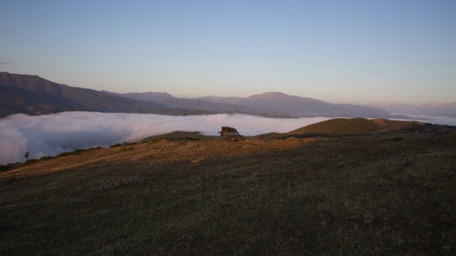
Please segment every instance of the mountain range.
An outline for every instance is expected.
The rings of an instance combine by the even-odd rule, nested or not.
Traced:
[[[215,102],[236,104],[264,110],[268,112],[277,114],[279,113],[291,116],[305,117],[306,116],[324,116],[331,117],[338,116],[357,117],[361,116],[366,117],[385,117],[389,115],[386,111],[384,111],[370,107],[346,104],[333,104],[312,98],[295,96],[288,95],[280,92],[268,92],[261,94],[252,96],[245,98],[234,98],[206,97],[200,98],[208,101]]]
[[[157,104],[132,100],[127,98],[110,95],[93,90],[68,86],[49,81],[38,76],[26,75],[19,75],[2,72],[0,75],[0,105],[0,116],[5,116],[17,113],[22,113],[32,115],[46,114],[67,111],[88,111],[111,112],[127,112],[150,113],[157,113],[164,108]]]
[[[352,117],[389,117],[389,112],[371,107],[346,104],[334,104],[311,98],[288,95],[280,92],[269,92],[244,98],[236,97],[202,97],[194,99],[177,98],[167,93],[152,92],[140,93],[128,93],[122,94],[105,91],[98,91],[89,89],[74,87],[50,81],[35,75],[23,75],[0,72],[0,79],[0,117],[18,113],[33,115],[46,114],[67,111],[86,111],[109,112],[144,113],[182,115],[197,114],[240,113],[265,116],[284,117],[295,117],[318,116],[335,117],[339,116]]]
[[[377,107],[390,113],[397,113],[409,115],[420,115],[437,116],[441,116],[452,117],[456,118],[456,102],[452,102],[454,103],[430,104],[415,105],[409,104],[394,104],[379,106]]]

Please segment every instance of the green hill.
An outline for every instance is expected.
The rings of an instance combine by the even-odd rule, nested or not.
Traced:
[[[336,119],[333,119],[321,122],[297,129],[286,134],[291,135],[320,135],[333,136],[356,135],[364,135],[372,133],[388,132],[406,129],[414,129],[425,126],[424,124],[413,121],[399,121],[383,119],[369,119],[361,118],[347,119],[340,118]]]
[[[142,142],[153,142],[163,140],[177,141],[194,140],[202,140],[212,139],[216,138],[213,136],[209,136],[203,135],[199,132],[195,131],[196,132],[180,131],[174,131],[174,132],[158,135],[148,137],[142,140]]]
[[[456,189],[455,156],[456,134],[455,129],[443,128],[429,132],[383,133],[372,135],[270,140],[251,139],[237,142],[227,142],[220,140],[164,140],[88,150],[18,166],[0,172],[0,255],[269,255],[455,255],[456,213],[455,193]],[[359,120],[351,120],[352,124],[364,125],[364,131],[376,131],[375,127],[410,127],[402,123]],[[196,133],[177,132],[167,135],[176,138],[200,136]],[[340,120],[325,124],[341,124],[345,122]]]

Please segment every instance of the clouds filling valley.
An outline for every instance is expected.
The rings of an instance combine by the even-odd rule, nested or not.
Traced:
[[[60,153],[81,149],[96,147],[106,147],[117,143],[128,142],[135,142],[147,137],[177,131],[198,131],[205,135],[218,135],[221,126],[235,126],[242,135],[251,136],[271,132],[287,132],[300,127],[329,119],[324,117],[290,119],[268,118],[245,115],[229,115],[225,114],[194,116],[169,116],[149,114],[138,114],[82,112],[64,112],[56,114],[36,116],[30,116],[19,114],[0,119],[0,164],[4,164],[25,161],[25,152],[29,152],[28,159],[38,159],[43,156],[54,156]]]
[[[57,114],[34,116],[19,114],[9,116],[0,120],[0,165],[24,161],[26,151],[29,159],[38,159],[43,156],[54,156],[64,152],[68,152],[78,149],[84,149],[96,147],[107,147],[118,143],[129,142],[136,142],[149,136],[158,135],[176,131],[198,131],[205,135],[217,136],[221,126],[235,126],[242,135],[250,136],[273,132],[284,133],[311,124],[331,119],[326,117],[292,118],[287,119],[275,118],[269,118],[238,114],[232,115],[226,114],[191,116],[172,116],[147,114],[106,113],[90,112],[63,112]],[[431,118],[423,116],[417,116],[416,120],[433,123],[456,125],[456,118],[443,117],[437,118]]]

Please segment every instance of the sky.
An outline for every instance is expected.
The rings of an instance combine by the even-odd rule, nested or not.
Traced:
[[[177,97],[220,96],[248,96],[270,91],[280,91],[288,94],[314,98],[336,103],[431,103],[456,102],[456,0],[343,0],[259,1],[213,0],[209,1],[187,0],[146,1],[88,0],[69,1],[55,0],[0,0],[0,71],[22,74],[35,74],[52,81],[80,87],[117,92],[168,92]]]

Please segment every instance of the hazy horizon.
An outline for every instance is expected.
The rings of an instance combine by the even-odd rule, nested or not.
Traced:
[[[456,104],[456,99],[446,102],[415,102],[403,101],[399,102],[389,101],[377,101],[358,99],[353,101],[333,100],[327,100],[319,98],[312,97],[307,95],[296,95],[283,91],[263,91],[251,94],[245,96],[225,95],[207,95],[205,94],[190,96],[169,93],[168,91],[130,91],[126,90],[122,91],[111,91],[106,89],[100,88],[97,89],[62,83],[58,81],[53,81],[46,78],[37,74],[28,74],[22,73],[16,75],[38,76],[46,80],[60,84],[63,84],[72,87],[92,89],[98,91],[103,92],[120,93],[118,94],[129,93],[166,93],[178,98],[197,99],[207,97],[232,98],[246,98],[252,96],[259,95],[267,93],[281,93],[286,94],[291,96],[295,96],[307,98],[311,98],[324,101],[329,103],[338,104],[345,104],[364,105],[379,108],[386,106],[394,105],[421,106],[436,106],[450,104]],[[16,74],[9,72],[0,70],[0,72],[6,72],[12,74]],[[402,114],[400,113],[393,113],[396,114]]]
[[[35,74],[50,80],[71,86],[118,92],[167,92],[177,97],[191,98],[201,96],[245,97],[263,92],[278,91],[288,94],[319,99],[327,102],[365,104],[401,103],[412,104],[455,102],[456,82],[456,1],[447,0],[433,1],[412,0],[282,1],[138,1],[133,2],[115,1],[40,1],[19,0],[2,3],[0,53],[0,70],[20,74]]]

